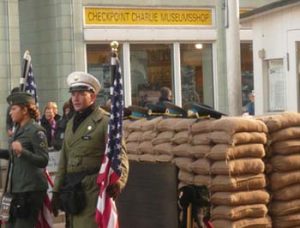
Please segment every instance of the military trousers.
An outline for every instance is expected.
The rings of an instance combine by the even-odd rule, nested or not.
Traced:
[[[39,213],[42,208],[43,204],[44,197],[46,196],[46,191],[31,191],[33,192],[19,193],[13,194],[13,196],[24,194],[26,197],[30,206],[27,208],[29,208],[28,217],[26,218],[18,218],[13,215],[11,215],[8,223],[6,227],[9,228],[34,228],[37,222]]]

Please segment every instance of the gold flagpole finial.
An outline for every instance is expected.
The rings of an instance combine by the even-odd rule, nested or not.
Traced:
[[[110,44],[111,48],[113,52],[117,52],[118,51],[119,43],[116,41],[112,41]]]

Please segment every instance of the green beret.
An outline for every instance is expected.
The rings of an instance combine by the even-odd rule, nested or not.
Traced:
[[[31,94],[24,92],[16,92],[11,94],[7,97],[7,101],[9,105],[13,105],[30,104],[35,104],[35,100],[33,96]]]

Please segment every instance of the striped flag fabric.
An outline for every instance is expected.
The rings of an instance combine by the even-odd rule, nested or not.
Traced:
[[[45,198],[44,199],[42,210],[40,212],[38,216],[38,220],[36,225],[35,228],[52,228],[53,226],[53,218],[51,214],[52,210],[51,207],[51,203],[49,194],[47,191],[47,194]],[[54,185],[50,175],[46,169],[45,168],[44,173],[48,181],[49,188],[52,189]]]
[[[108,126],[108,138],[106,146],[105,154],[103,158],[101,166],[97,179],[97,183],[99,186],[99,192],[97,205],[96,212],[96,221],[98,225],[98,228],[118,228],[118,216],[116,206],[114,200],[107,195],[106,190],[109,185],[116,183],[119,179],[121,175],[121,171],[120,166],[121,162],[119,157],[122,147],[122,126],[124,106],[123,95],[123,89],[122,82],[121,71],[118,58],[114,56],[111,61],[112,66],[113,83],[111,89],[111,111],[110,118]]]
[[[30,93],[35,99],[36,104],[38,107],[38,99],[37,92],[37,88],[33,74],[32,64],[30,62],[30,64],[27,77],[25,79],[25,89],[24,87],[25,92]]]

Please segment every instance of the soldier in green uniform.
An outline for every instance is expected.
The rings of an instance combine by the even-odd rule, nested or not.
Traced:
[[[23,92],[18,92],[10,95],[7,99],[10,106],[10,113],[12,120],[16,125],[16,129],[15,131],[10,139],[8,150],[2,149],[0,151],[0,158],[9,159],[12,165],[11,166],[12,170],[10,178],[11,183],[8,190],[12,192],[13,198],[8,227],[19,228],[33,228],[37,222],[38,214],[42,207],[44,198],[48,187],[47,181],[43,169],[47,166],[48,162],[47,140],[44,129],[35,121],[39,119],[39,112],[35,104],[35,100],[30,94]]]
[[[73,228],[96,228],[95,215],[97,200],[99,189],[96,182],[98,173],[101,165],[101,160],[105,152],[107,136],[107,130],[109,119],[109,115],[95,104],[96,97],[100,90],[100,83],[95,77],[87,73],[81,72],[73,72],[68,76],[67,80],[75,113],[68,123],[66,128],[64,141],[62,149],[54,186],[52,204],[54,215],[57,215],[59,206],[64,210],[70,214],[70,226]],[[122,172],[121,177],[117,183],[108,187],[107,192],[112,198],[116,198],[126,184],[128,173],[128,160],[123,142],[121,157],[121,168]]]

